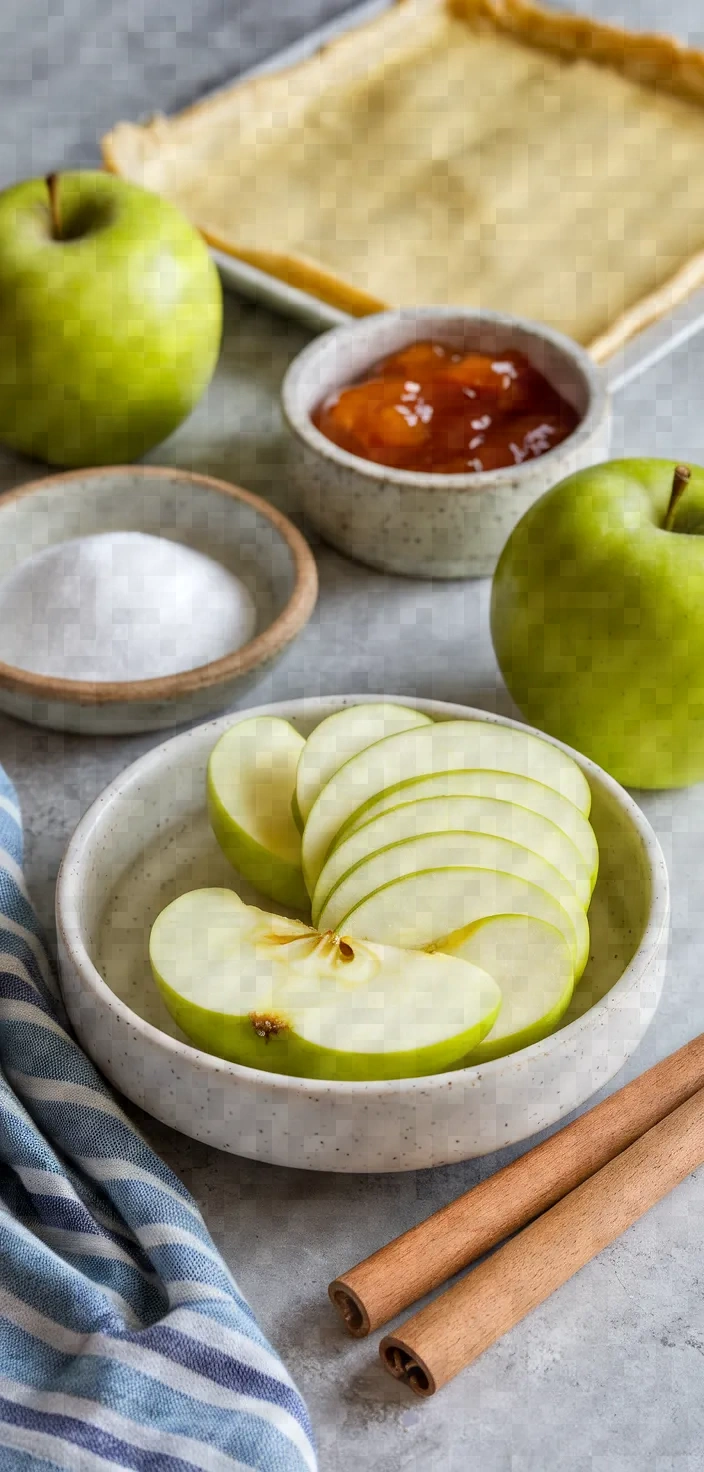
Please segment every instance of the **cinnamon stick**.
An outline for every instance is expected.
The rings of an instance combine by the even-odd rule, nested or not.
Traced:
[[[680,1106],[448,1290],[381,1342],[380,1353],[385,1368],[396,1378],[405,1380],[419,1396],[430,1396],[557,1289],[704,1161],[704,1088]]]
[[[353,1337],[364,1337],[559,1201],[704,1086],[704,1033],[647,1071],[557,1133],[382,1248],[331,1283],[328,1294]]]

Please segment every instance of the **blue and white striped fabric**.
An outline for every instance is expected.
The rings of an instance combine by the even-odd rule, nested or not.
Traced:
[[[267,1342],[207,1232],[196,1205],[183,1186],[138,1135],[85,1055],[69,1036],[58,990],[23,881],[21,821],[14,789],[0,767],[0,1468],[76,1472],[121,1468],[147,1472],[244,1472],[314,1472],[316,1464],[306,1407],[284,1367]]]

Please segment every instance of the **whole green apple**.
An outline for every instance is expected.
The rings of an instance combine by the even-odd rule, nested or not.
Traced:
[[[133,461],[172,432],[196,404],[210,380],[217,358],[222,328],[222,300],[218,276],[203,239],[175,207],[155,195],[105,172],[71,172],[17,184],[0,194],[0,441],[16,450],[65,467]]]
[[[508,539],[495,573],[491,604],[491,629],[497,660],[512,695],[527,720],[591,757],[624,784],[646,788],[685,786],[704,777],[704,469],[686,466],[681,477],[673,461],[634,459],[609,462],[580,472],[559,483],[529,509]]]

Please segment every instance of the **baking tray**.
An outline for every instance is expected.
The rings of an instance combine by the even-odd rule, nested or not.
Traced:
[[[602,366],[611,394],[617,393],[660,361],[677,350],[704,328],[704,288],[696,291],[677,307],[632,338]],[[223,252],[213,249],[211,253],[218,267],[224,284],[243,296],[302,323],[314,331],[321,332],[350,321],[349,315],[317,298]],[[390,7],[394,0],[366,0],[328,23],[311,31],[296,42],[239,75],[240,80],[291,67],[308,58],[323,46],[346,31],[371,20]]]

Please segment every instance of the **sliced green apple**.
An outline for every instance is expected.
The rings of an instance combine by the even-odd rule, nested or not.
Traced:
[[[233,866],[265,895],[284,906],[306,910],[308,898],[301,870],[301,838],[292,817],[291,804],[298,762],[305,740],[286,720],[262,715],[236,723],[221,737],[211,753],[207,773],[207,796],[210,821],[218,843]]]
[[[298,804],[295,788],[291,798],[291,813],[295,827],[300,835],[303,833],[304,823]]]
[[[294,820],[297,813],[304,824],[317,796],[337,770],[356,754],[379,740],[398,732],[431,724],[430,718],[419,711],[389,702],[370,702],[352,706],[336,712],[321,722],[310,735],[301,753],[297,771],[294,805]]]
[[[434,797],[485,797],[514,803],[519,806],[541,814],[564,832],[579,852],[589,874],[592,890],[597,877],[599,857],[596,837],[588,820],[573,803],[542,783],[506,771],[476,770],[442,772],[420,778],[413,778],[388,788],[378,796],[368,800],[348,819],[334,840],[333,849],[358,827],[403,803]]]
[[[483,721],[464,720],[436,723],[389,736],[360,752],[341,767],[320,792],[308,816],[302,839],[302,866],[308,890],[311,895],[337,833],[361,804],[391,786],[413,777],[424,777],[436,772],[480,768],[508,770],[544,783],[572,801],[586,817],[592,797],[585,777],[577,763],[558,747],[524,730]]]
[[[526,1047],[544,1038],[556,1028],[571,1000],[574,983],[574,972],[569,948],[559,931],[542,920],[521,915],[501,915],[486,919],[456,932],[438,943],[438,950],[469,961],[490,973],[498,983],[502,996],[501,1010],[492,1028],[465,1062],[467,1066],[487,1062]]]
[[[453,796],[421,799],[407,803],[386,812],[362,825],[332,849],[318,879],[312,899],[313,924],[324,909],[328,897],[346,874],[370,855],[395,844],[420,835],[455,831],[467,834],[485,834],[511,841],[541,856],[559,872],[571,887],[579,904],[586,909],[591,897],[590,878],[582,859],[569,838],[549,820],[530,810],[497,799]]]
[[[150,959],[155,980],[174,1020],[199,1048],[232,1061],[269,1071],[306,1077],[356,1080],[410,1077],[454,1068],[492,1026],[502,999],[493,978],[469,963],[451,956],[414,953],[317,932],[301,923],[246,906],[229,890],[207,889],[188,893],[170,904],[157,918],[150,936]]]
[[[449,831],[424,834],[394,843],[362,860],[340,880],[317,915],[317,928],[357,933],[351,918],[365,900],[397,879],[407,875],[445,868],[449,871],[494,872],[521,878],[557,902],[561,915],[559,928],[570,946],[575,970],[582,971],[589,953],[589,928],[584,910],[575,897],[574,891],[561,874],[539,855],[516,843],[489,835]],[[385,939],[369,929],[362,938]],[[467,921],[461,920],[449,927],[454,930]],[[480,912],[472,918],[484,918]]]
[[[565,939],[573,957],[574,943],[572,921],[563,906],[550,894],[520,876],[490,869],[445,866],[409,873],[392,880],[362,901],[344,917],[340,929],[363,939],[373,939],[378,943],[412,949],[431,946],[458,930],[494,915],[516,914],[532,916],[554,926]],[[580,976],[587,959],[582,942],[574,970],[576,979]],[[587,930],[586,916],[578,909]]]

